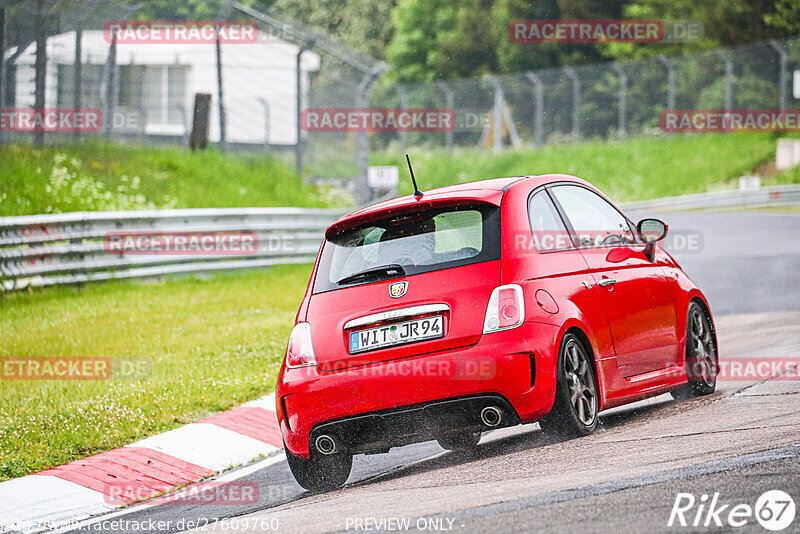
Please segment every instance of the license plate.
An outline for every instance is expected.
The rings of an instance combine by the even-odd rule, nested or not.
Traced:
[[[381,348],[443,337],[443,322],[442,315],[423,318],[352,332],[349,338],[349,352],[352,354]]]

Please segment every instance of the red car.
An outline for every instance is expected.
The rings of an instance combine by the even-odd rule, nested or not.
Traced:
[[[339,487],[348,479],[354,453],[382,453],[395,446],[435,439],[446,449],[475,447],[482,431],[538,421],[543,430],[571,438],[595,431],[599,411],[671,391],[676,398],[711,393],[716,388],[717,350],[712,316],[705,297],[658,242],[666,236],[667,225],[653,218],[634,223],[605,196],[584,180],[566,175],[542,175],[488,180],[441,188],[376,204],[345,216],[328,227],[291,335],[276,387],[277,413],[290,469],[301,487],[317,491]]]

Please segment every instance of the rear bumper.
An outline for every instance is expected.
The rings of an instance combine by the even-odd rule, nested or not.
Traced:
[[[391,447],[434,438],[455,430],[480,430],[480,409],[490,400],[508,411],[501,426],[538,420],[552,408],[555,391],[555,358],[557,354],[557,327],[539,323],[525,323],[516,329],[484,335],[475,346],[366,365],[333,372],[324,372],[315,367],[281,369],[276,390],[278,419],[286,447],[296,456],[308,458],[314,438],[323,433],[336,433],[342,445],[352,452],[379,452]]]

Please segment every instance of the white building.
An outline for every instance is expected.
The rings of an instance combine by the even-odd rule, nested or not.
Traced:
[[[116,48],[116,82],[114,92],[114,133],[182,139],[191,131],[194,97],[195,93],[210,93],[212,97],[210,124],[210,141],[220,141],[219,131],[216,50],[214,44],[120,44]],[[263,37],[256,43],[222,44],[223,86],[227,143],[293,145],[296,141],[296,57],[299,47],[273,37]],[[75,31],[49,37],[47,41],[46,108],[75,108],[74,89]],[[81,107],[106,111],[106,76],[110,46],[101,30],[83,31],[82,44]],[[36,43],[31,43],[15,61],[14,108],[34,107],[34,92]],[[306,50],[303,54],[301,65],[303,94],[307,91],[309,73],[319,70],[319,55]],[[7,57],[16,52],[12,49],[7,52]]]

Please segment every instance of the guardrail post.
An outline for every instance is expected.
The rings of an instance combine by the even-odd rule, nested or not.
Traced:
[[[528,80],[533,84],[535,93],[534,126],[534,143],[536,148],[541,148],[543,145],[543,117],[544,95],[544,85],[540,77],[535,72],[527,72],[525,75]]]
[[[581,137],[580,126],[581,88],[581,83],[578,75],[574,68],[570,67],[562,67],[567,77],[569,77],[572,83],[572,129],[571,134],[576,141]]]
[[[626,128],[626,97],[628,81],[628,76],[619,64],[613,62],[611,66],[619,78],[619,82],[620,86],[619,90],[618,119],[618,134],[621,139],[625,139],[627,135]]]
[[[435,84],[443,93],[445,97],[445,106],[448,110],[452,110],[455,114],[454,105],[454,96],[453,92],[449,87],[446,82],[435,82]],[[447,130],[445,133],[445,146],[447,151],[451,152],[453,148],[453,130]]]
[[[779,61],[779,79],[778,83],[779,103],[779,110],[786,110],[787,96],[786,92],[787,66],[788,58],[786,50],[775,40],[769,40],[768,43],[774,49],[778,55]]]

